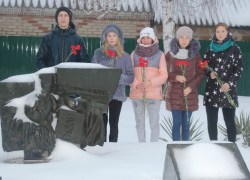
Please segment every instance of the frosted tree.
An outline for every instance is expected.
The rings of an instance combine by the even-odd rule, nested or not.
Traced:
[[[201,19],[202,23],[205,24],[207,20],[210,25],[214,22],[219,22],[220,18],[219,16],[218,18],[218,11],[226,5],[228,5],[228,4],[234,8],[235,8],[235,3],[239,2],[241,0],[162,0],[162,13],[163,35],[164,51],[166,54],[169,50],[169,43],[174,36],[175,32],[175,28],[176,22],[177,24],[180,19],[182,25],[183,23],[184,25],[184,16],[185,18],[190,20],[191,24],[195,24],[195,19],[200,18],[197,19]]]

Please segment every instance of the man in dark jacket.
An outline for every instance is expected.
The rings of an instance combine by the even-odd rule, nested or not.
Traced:
[[[61,7],[56,10],[55,17],[57,24],[53,29],[52,32],[45,34],[42,39],[40,45],[36,58],[36,67],[38,71],[43,68],[48,67],[54,66],[67,60],[67,62],[90,62],[88,54],[83,40],[80,36],[76,34],[76,30],[75,25],[71,22],[72,18],[72,13],[67,7]],[[76,54],[72,54],[69,56],[72,51],[71,46],[76,46],[80,44],[80,50],[76,50]]]

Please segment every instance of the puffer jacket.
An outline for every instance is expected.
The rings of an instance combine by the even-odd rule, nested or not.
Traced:
[[[112,98],[113,99],[125,102],[127,98],[125,91],[125,86],[128,85],[133,82],[134,78],[134,74],[130,56],[129,55],[128,53],[124,52],[124,54],[121,58],[115,57],[114,58],[115,63],[114,68],[118,69],[122,69],[122,73],[116,90]],[[108,55],[103,54],[102,52],[102,48],[100,48],[95,51],[92,61],[90,62],[93,63],[97,63],[103,65],[107,67],[112,67],[110,64]],[[115,50],[111,48],[113,51],[114,53],[115,51]]]
[[[167,68],[164,53],[160,50],[153,55],[158,54],[160,54],[157,56],[161,58],[159,59],[153,59],[150,57],[142,57],[147,60],[148,60],[148,63],[146,69],[146,81],[150,81],[151,82],[151,86],[147,88],[146,89],[146,98],[157,99],[163,100],[161,99],[163,98],[162,91],[162,86],[166,81],[168,77]],[[136,86],[142,83],[142,67],[139,67],[138,59],[135,59],[136,55],[134,50],[131,55],[132,63],[133,65],[135,78],[132,84],[130,84],[131,89],[129,98],[135,99],[133,98],[139,99],[143,99],[143,92],[137,89]]]
[[[204,72],[199,66],[199,61],[202,59],[199,53],[200,45],[199,41],[193,38],[191,42],[191,46],[188,50],[188,59],[178,59],[173,56],[178,54],[180,50],[177,39],[176,37],[171,40],[170,45],[170,51],[166,55],[166,59],[168,70],[169,76],[168,81],[169,83],[167,88],[166,97],[166,109],[170,111],[173,110],[181,110],[186,111],[186,105],[185,98],[183,92],[183,83],[178,82],[176,79],[176,75],[182,75],[182,71],[180,67],[175,64],[179,61],[186,61],[189,63],[186,67],[186,71],[185,75],[186,79],[186,87],[190,87],[192,91],[187,95],[188,107],[188,111],[194,111],[198,110],[198,93],[197,88],[201,83],[204,77]]]
[[[96,50],[95,51],[91,63],[97,63],[103,65],[107,67],[111,67],[119,69],[122,69],[122,73],[116,90],[112,98],[113,99],[120,101],[125,102],[127,98],[127,96],[125,92],[125,86],[130,84],[132,83],[134,79],[134,74],[131,59],[128,53],[124,52],[124,54],[121,58],[117,57],[113,57],[112,61],[114,62],[112,67],[110,63],[110,57],[102,52],[102,47]],[[105,34],[106,29],[107,29],[111,26],[113,26],[117,28],[120,34],[120,41],[123,47],[124,43],[124,36],[122,31],[118,25],[114,24],[110,24],[106,26],[105,26],[102,32],[101,39],[102,44],[104,44],[106,39]],[[109,49],[116,53],[116,47],[111,47],[110,45]]]
[[[36,56],[36,66],[37,70],[39,70],[43,68],[48,67],[54,66],[65,61],[71,52],[72,51],[71,47],[72,45],[77,46],[75,45],[80,45],[81,49],[77,50],[77,54],[75,55],[73,54],[69,57],[68,62],[90,62],[83,38],[76,34],[76,30],[75,26],[71,21],[70,23],[70,28],[64,32],[63,31],[63,30],[56,25],[53,29],[52,32],[48,33],[42,37],[38,52]]]
[[[216,72],[220,78],[224,83],[228,83],[230,87],[228,92],[232,98],[237,108],[238,106],[237,87],[237,83],[241,76],[243,71],[243,63],[242,54],[240,48],[235,43],[233,45],[226,49],[222,51],[217,52],[213,52],[211,48],[209,47],[206,52],[204,56],[204,60],[208,61],[208,65]],[[210,74],[211,72],[206,68],[205,73],[207,80],[205,89],[204,100],[203,104],[206,106],[210,106],[220,108],[218,107],[227,108],[234,108],[229,102],[226,97],[224,92],[220,90],[220,85],[218,84],[216,79],[211,79]],[[229,32],[227,36],[222,43],[230,40],[234,41],[232,34]],[[213,43],[218,43],[218,40],[214,34]]]

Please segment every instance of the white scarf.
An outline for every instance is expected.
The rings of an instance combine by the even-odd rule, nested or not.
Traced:
[[[188,50],[186,49],[179,49],[179,51],[175,56],[171,51],[170,53],[172,56],[178,59],[187,59],[188,57]]]

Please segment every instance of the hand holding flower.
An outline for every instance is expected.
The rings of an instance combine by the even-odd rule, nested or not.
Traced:
[[[144,57],[140,57],[139,60],[139,67],[141,67],[141,69],[142,82],[141,86],[142,86],[141,88],[143,91],[143,108],[142,110],[144,114],[147,108],[147,104],[146,91],[146,86],[148,86],[148,83],[146,81],[146,69],[148,61],[144,59],[142,58]],[[145,84],[146,82],[147,84],[147,85]],[[151,86],[151,81],[150,84]]]
[[[182,83],[183,83],[183,87],[184,91],[183,91],[185,99],[186,105],[186,111],[187,117],[187,121],[189,121],[188,112],[188,103],[187,98],[186,96],[191,92],[191,88],[189,89],[190,88],[186,88],[186,79],[185,77],[186,67],[188,64],[188,62],[186,61],[178,61],[176,64],[177,67],[178,65],[181,69],[182,71],[182,75],[183,76],[179,75],[176,76],[176,80]]]
[[[221,88],[221,89],[224,93],[228,100],[230,104],[236,108],[236,106],[233,100],[232,99],[232,98],[228,92],[228,91],[230,87],[228,83],[223,83],[223,82],[219,77],[217,73],[209,66],[208,65],[208,61],[204,61],[204,63],[201,59],[199,63],[201,69],[205,69],[207,68],[210,72],[211,70],[210,76],[213,80],[215,75],[215,77],[218,83]]]
[[[151,81],[145,81],[147,82],[143,82],[142,85],[144,88],[147,88],[151,86]]]
[[[182,83],[186,82],[186,78],[184,76],[178,75],[176,76],[176,80]]]
[[[190,87],[188,87],[183,91],[184,95],[185,96],[186,96],[193,91],[192,90]]]
[[[143,84],[139,84],[136,86],[136,90],[137,89],[144,93],[145,91],[145,90],[142,85]]]
[[[211,79],[215,79],[217,74],[216,72],[211,72],[210,75]]]
[[[228,83],[224,83],[221,88],[222,91],[224,92],[228,92],[228,91],[230,87]]]

